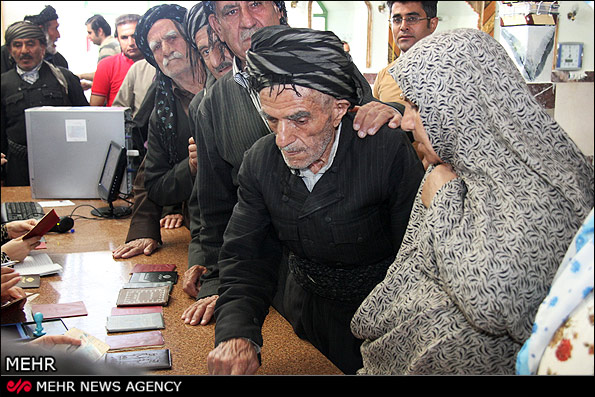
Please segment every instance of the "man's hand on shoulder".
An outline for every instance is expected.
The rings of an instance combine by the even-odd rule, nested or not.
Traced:
[[[364,138],[368,135],[374,135],[386,122],[390,128],[397,128],[400,126],[402,117],[398,110],[388,105],[381,102],[370,102],[362,106],[353,108],[356,113],[353,124],[353,128],[357,131],[360,138]]]

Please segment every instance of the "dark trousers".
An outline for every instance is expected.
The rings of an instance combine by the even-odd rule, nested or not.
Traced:
[[[345,303],[324,298],[309,292],[296,283],[290,271],[288,271],[283,297],[283,315],[289,321],[298,337],[307,340],[323,354],[345,374],[355,374],[357,370],[363,367],[360,349],[362,341],[354,337],[350,329],[350,322],[360,303]]]

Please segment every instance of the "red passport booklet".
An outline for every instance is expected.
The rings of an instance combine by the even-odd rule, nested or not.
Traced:
[[[124,315],[136,314],[153,313],[163,313],[163,306],[138,306],[136,307],[113,307],[111,311],[111,316]]]
[[[79,301],[77,302],[67,303],[45,304],[31,304],[31,311],[33,315],[37,312],[41,312],[44,319],[59,318],[82,316],[86,316],[88,313],[83,301]]]
[[[39,236],[43,236],[53,228],[60,220],[59,216],[56,213],[54,209],[53,209],[45,215],[42,219],[40,219],[33,229],[26,233],[22,238],[24,240],[34,237]]]
[[[136,264],[133,268],[130,273],[154,272],[163,271],[175,271],[177,265],[173,264]]]
[[[105,341],[110,347],[110,350],[115,350],[142,347],[150,347],[161,346],[165,344],[161,331],[147,331],[121,335],[110,335],[106,336]]]

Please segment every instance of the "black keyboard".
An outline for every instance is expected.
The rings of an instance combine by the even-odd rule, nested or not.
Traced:
[[[1,204],[1,222],[3,223],[20,220],[25,220],[33,218],[36,219],[41,219],[45,215],[43,208],[39,203],[35,202],[5,202]]]

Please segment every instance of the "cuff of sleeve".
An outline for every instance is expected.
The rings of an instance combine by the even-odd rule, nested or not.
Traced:
[[[219,283],[218,280],[211,280],[209,281],[205,281],[200,287],[199,292],[196,299],[199,300],[206,297],[216,295],[218,294]]]

